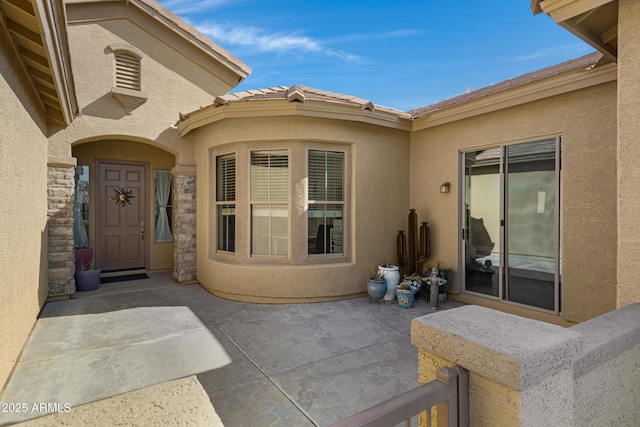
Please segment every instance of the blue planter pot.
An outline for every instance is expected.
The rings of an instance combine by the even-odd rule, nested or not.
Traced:
[[[395,290],[398,302],[398,305],[402,308],[411,308],[417,292],[417,289],[403,290],[399,288]]]
[[[74,276],[76,283],[76,291],[89,291],[97,289],[99,286],[100,281],[101,269],[100,268],[92,270],[76,271]]]
[[[380,280],[378,281],[369,279],[367,285],[367,290],[370,298],[376,299],[380,299],[384,297],[387,291],[387,286],[385,280]]]

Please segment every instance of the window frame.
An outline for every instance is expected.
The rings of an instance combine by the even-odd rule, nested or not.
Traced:
[[[334,146],[330,148],[307,147],[305,156],[306,164],[307,188],[305,194],[306,216],[306,234],[308,239],[307,244],[307,258],[341,257],[345,256],[345,239],[346,233],[345,229],[346,209],[346,186],[347,178],[346,174],[347,164],[346,162],[347,158],[346,150],[336,150]],[[329,243],[324,239],[324,245],[323,252],[314,254],[310,253],[309,241],[312,237],[309,233],[310,206],[325,206],[325,216],[321,217],[325,220],[324,226],[326,227],[326,221],[328,217],[326,215],[326,207],[332,205],[337,205],[341,206],[342,217],[340,218],[342,234],[337,240],[340,245],[341,252],[332,252],[332,247],[334,243],[332,230],[336,227],[331,228],[329,233],[324,232],[324,236],[329,236]],[[325,189],[325,199],[321,200],[317,199],[312,200],[311,181],[311,152],[320,152],[325,154],[325,162],[324,171],[325,179],[324,183]],[[341,184],[340,188],[341,200],[328,199],[328,171],[329,173],[328,153],[337,153],[341,154],[342,165],[341,166]],[[319,244],[316,240],[315,245]]]
[[[250,147],[248,151],[248,210],[249,234],[248,238],[250,258],[263,257],[290,258],[291,254],[291,243],[292,239],[291,220],[291,214],[290,210],[291,202],[292,158],[290,149],[281,147],[257,148]],[[254,153],[259,153],[264,152],[269,153],[269,164],[271,161],[271,153],[280,153],[281,156],[286,156],[287,167],[286,188],[285,192],[286,196],[282,199],[272,199],[272,189],[270,184],[267,189],[267,196],[265,200],[260,200],[254,192],[253,167]],[[255,229],[254,218],[254,207],[261,206],[268,206],[270,211],[272,205],[279,206],[286,206],[286,210],[287,214],[286,219],[286,253],[271,253],[274,242],[278,246],[269,228],[268,241],[269,253],[256,253],[254,245],[254,233]],[[271,215],[269,215],[269,227],[271,227]],[[269,172],[269,179],[272,177]]]
[[[237,234],[236,227],[238,215],[237,214],[238,188],[238,155],[236,151],[214,155],[215,176],[214,213],[216,219],[215,236],[215,252],[232,254],[236,252]],[[233,246],[232,250],[224,249],[219,248],[221,228],[219,210],[225,206],[233,206],[234,212]],[[223,189],[223,194],[219,195],[220,186],[219,177],[219,165],[218,160],[221,160],[232,157],[234,161],[233,194],[233,200],[228,199]],[[228,241],[227,243],[227,248],[229,248]]]

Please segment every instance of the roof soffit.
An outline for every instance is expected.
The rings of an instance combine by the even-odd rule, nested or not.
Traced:
[[[62,0],[0,0],[0,17],[4,28],[10,39],[27,75],[28,75],[46,113],[47,118],[52,124],[66,126],[73,120],[77,111],[76,101],[66,35],[66,19]]]
[[[618,0],[534,0],[531,5],[533,13],[543,12],[550,16],[554,21],[605,55],[605,59],[615,61],[617,57],[618,34],[617,30],[618,18]]]

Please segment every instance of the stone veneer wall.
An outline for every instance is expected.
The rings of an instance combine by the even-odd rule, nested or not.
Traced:
[[[47,185],[48,203],[48,297],[55,297],[66,296],[76,292],[74,274],[75,269],[74,260],[73,215],[74,171],[76,163],[74,158],[58,158],[50,157],[48,163]]]
[[[196,167],[192,166],[178,165],[172,169],[173,181],[173,228],[174,250],[174,278],[181,283],[195,281],[197,269],[196,262]]]

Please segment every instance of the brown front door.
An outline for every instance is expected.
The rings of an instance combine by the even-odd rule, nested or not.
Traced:
[[[100,267],[103,271],[127,269],[144,269],[146,265],[146,243],[145,239],[147,211],[147,188],[146,181],[148,174],[148,165],[136,163],[111,163],[104,161],[97,161],[97,167],[98,177],[97,181],[98,191],[98,197],[96,205],[97,212],[96,249],[96,267]],[[115,189],[120,190],[122,187],[134,197],[124,208],[114,204]]]

